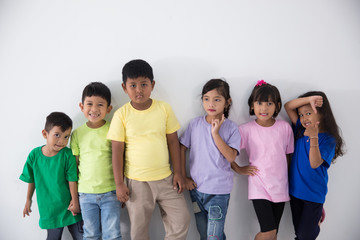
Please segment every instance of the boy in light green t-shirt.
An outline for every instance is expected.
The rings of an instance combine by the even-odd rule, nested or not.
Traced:
[[[23,212],[23,216],[30,216],[31,211],[32,197],[36,188],[37,201],[40,217],[39,224],[41,229],[47,229],[48,234],[47,239],[61,239],[63,228],[67,226],[74,240],[82,240],[82,219],[80,213],[77,189],[77,171],[75,158],[72,154],[70,149],[66,147],[69,139],[72,127],[72,121],[66,114],[59,112],[52,112],[46,119],[45,129],[41,132],[46,140],[46,145],[34,149],[30,152],[19,180],[21,180],[28,183],[27,200]]]
[[[73,132],[70,145],[73,152],[78,162],[79,178],[78,184],[79,198],[84,224],[84,239],[104,239],[121,240],[120,221],[120,213],[121,203],[117,200],[116,193],[116,186],[114,180],[112,165],[112,154],[111,143],[106,137],[110,124],[103,118],[112,111],[111,100],[111,93],[108,87],[99,82],[92,82],[84,88],[82,96],[82,101],[79,105],[81,110],[88,121]]]

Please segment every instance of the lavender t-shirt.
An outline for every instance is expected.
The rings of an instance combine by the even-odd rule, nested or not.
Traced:
[[[249,158],[250,165],[256,166],[259,170],[256,176],[249,176],[248,181],[248,199],[266,199],[273,202],[284,202],[289,200],[288,179],[288,170],[286,154],[291,154],[294,150],[294,143],[293,132],[290,126],[286,121],[280,120],[276,120],[272,127],[263,127],[259,125],[254,121],[249,122],[240,126],[239,130],[242,137],[241,145],[241,149],[245,148]]]
[[[189,163],[190,169],[190,175],[197,185],[197,190],[203,193],[210,194],[228,194],[231,192],[233,184],[233,173],[231,169],[231,165],[220,152],[215,144],[211,134],[211,124],[207,123],[204,115],[191,120],[190,124],[180,138],[180,143],[190,149]],[[237,125],[227,118],[220,127],[219,133],[224,142],[239,153],[240,149],[240,139],[241,139]]]

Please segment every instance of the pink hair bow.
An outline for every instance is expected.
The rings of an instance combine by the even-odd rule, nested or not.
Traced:
[[[268,84],[263,80],[258,80],[256,86],[260,86]]]

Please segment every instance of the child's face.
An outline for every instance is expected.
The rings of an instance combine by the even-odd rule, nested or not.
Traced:
[[[73,129],[69,128],[63,132],[60,126],[55,126],[48,132],[45,130],[42,131],[43,136],[47,141],[45,148],[46,148],[46,152],[49,156],[53,156],[57,154],[60,150],[66,146],[67,146],[69,138],[70,138],[71,130]]]
[[[107,101],[103,98],[99,96],[92,96],[90,97],[85,97],[84,102],[79,104],[81,110],[84,114],[84,115],[88,120],[88,126],[94,128],[101,127],[104,123],[104,119],[107,113],[108,114],[112,110],[112,106],[107,106]]]
[[[274,122],[273,118],[272,118],[276,110],[275,103],[271,101],[265,102],[258,101],[254,101],[253,103],[253,107],[254,113],[257,118],[256,120],[258,124],[259,124],[262,126],[271,126]]]
[[[320,124],[321,116],[319,113],[315,114],[314,111],[310,105],[311,104],[307,104],[298,108],[298,113],[300,120],[301,123],[304,128],[306,128],[310,126],[315,126],[315,125],[318,121]]]
[[[226,101],[225,97],[220,94],[217,89],[214,89],[204,94],[202,98],[203,106],[203,107],[209,117],[210,116],[220,119],[221,119],[222,116],[224,112],[224,108],[230,104]],[[230,98],[229,101],[231,101]]]
[[[151,82],[149,78],[143,77],[139,77],[137,78],[128,78],[126,82],[126,84],[122,84],[123,89],[126,94],[128,94],[129,98],[131,99],[131,103],[134,108],[140,110],[144,110],[150,107],[149,104],[151,101],[150,96],[155,84],[155,80]]]

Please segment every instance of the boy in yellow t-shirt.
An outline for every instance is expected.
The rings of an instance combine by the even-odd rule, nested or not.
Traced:
[[[149,239],[149,222],[156,203],[158,203],[164,224],[166,234],[165,239],[185,240],[187,234],[190,217],[183,194],[184,181],[181,173],[180,158],[180,148],[177,133],[180,126],[169,104],[149,98],[155,84],[151,66],[143,60],[133,60],[124,65],[122,72],[123,76],[122,88],[129,97],[131,101],[120,108],[114,114],[107,137],[112,141],[112,158],[117,198],[122,202],[126,202],[131,224],[131,240],[144,240]],[[169,152],[171,157],[174,173],[170,171]],[[124,174],[125,176],[126,185],[124,181]]]
[[[79,198],[81,210],[84,222],[84,239],[113,239],[121,240],[120,223],[120,213],[121,203],[117,200],[116,191],[112,167],[111,150],[111,143],[106,137],[110,124],[104,118],[112,110],[111,101],[111,94],[109,88],[102,83],[98,82],[92,82],[84,88],[82,96],[82,101],[79,105],[81,110],[88,121],[73,132],[70,145],[78,163],[79,176],[78,185]]]

